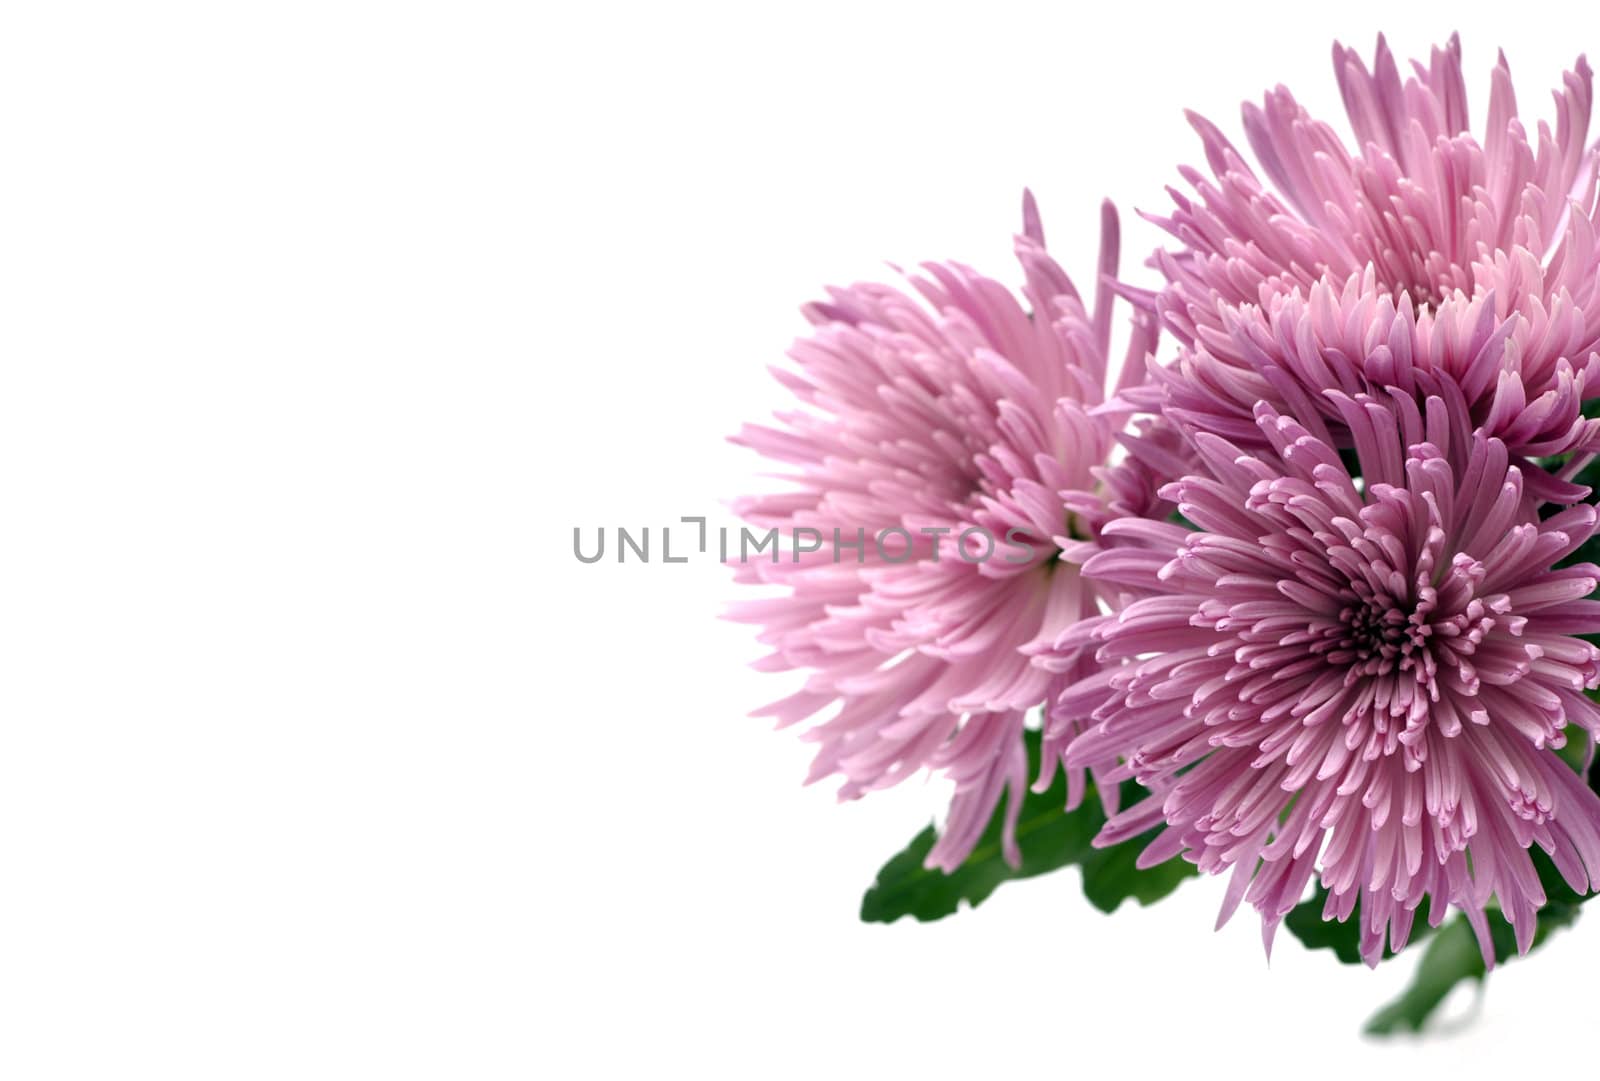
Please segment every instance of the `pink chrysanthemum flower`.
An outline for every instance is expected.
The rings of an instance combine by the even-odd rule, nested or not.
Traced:
[[[1006,789],[1014,793],[1004,837],[1006,859],[1020,861],[1013,829],[1028,771],[1023,737],[1026,712],[1045,703],[1067,678],[1029,663],[1072,622],[1097,612],[1099,595],[1069,558],[1108,514],[1102,499],[1078,494],[1093,487],[1113,442],[1113,419],[1092,412],[1104,399],[1113,296],[1101,283],[1091,311],[1045,248],[1037,214],[1029,196],[1016,249],[1025,277],[1022,302],[1002,285],[958,264],[928,264],[909,278],[910,291],[874,284],[854,284],[803,310],[816,329],[790,350],[794,368],[773,371],[807,408],[779,415],[781,426],[747,426],[734,440],[793,467],[793,491],[744,499],[735,509],[757,527],[826,538],[819,551],[743,562],[740,580],[783,587],[783,596],[737,603],[731,617],[763,625],[761,640],[774,650],[760,668],[809,671],[803,690],[761,711],[786,726],[829,711],[806,735],[820,745],[808,780],[842,774],[841,798],[853,798],[927,768],[953,779],[956,789],[944,830],[928,864],[951,870],[970,852]],[[1118,245],[1117,217],[1108,202],[1102,217],[1101,276],[1115,273]],[[1153,338],[1148,319],[1133,328],[1128,371],[1137,375]],[[1138,502],[1137,479],[1123,472],[1115,499]],[[1069,799],[1077,803],[1085,788],[1080,770],[1069,777]]]
[[[1150,300],[1183,348],[1178,360],[1136,402],[1149,409],[1159,404],[1193,425],[1254,445],[1252,407],[1264,399],[1298,415],[1303,402],[1338,424],[1319,390],[1332,385],[1351,393],[1405,383],[1407,367],[1451,377],[1465,390],[1474,423],[1504,441],[1515,459],[1600,449],[1600,425],[1581,416],[1581,401],[1600,389],[1600,250],[1594,238],[1600,154],[1585,145],[1592,105],[1591,71],[1581,57],[1557,94],[1555,130],[1542,123],[1531,137],[1518,119],[1509,70],[1502,55],[1493,73],[1483,141],[1470,134],[1457,39],[1403,81],[1381,36],[1372,73],[1352,51],[1335,45],[1334,66],[1358,147],[1350,150],[1329,126],[1312,118],[1282,86],[1244,109],[1244,132],[1272,187],[1263,182],[1215,126],[1193,115],[1213,178],[1185,167],[1194,198],[1172,190],[1175,211],[1155,220],[1182,242],[1182,250],[1156,255],[1169,285]]]
[[[1087,561],[1085,576],[1144,594],[1119,612],[1072,627],[1057,645],[1062,657],[1093,651],[1104,667],[1064,692],[1056,717],[1092,715],[1093,723],[1067,750],[1068,765],[1123,763],[1122,768],[1158,793],[1110,820],[1098,843],[1116,843],[1166,824],[1140,858],[1145,866],[1181,854],[1209,873],[1233,869],[1221,918],[1247,899],[1263,914],[1267,939],[1317,873],[1330,893],[1326,917],[1344,919],[1360,904],[1363,957],[1376,964],[1386,943],[1401,949],[1424,897],[1436,926],[1451,904],[1466,911],[1492,964],[1484,910],[1494,897],[1527,949],[1544,895],[1527,848],[1539,844],[1574,889],[1586,892],[1600,873],[1600,800],[1557,754],[1569,724],[1600,733],[1600,713],[1583,692],[1600,684],[1600,651],[1576,635],[1600,632],[1600,603],[1590,600],[1600,569],[1588,564],[1551,569],[1597,530],[1596,508],[1580,504],[1542,519],[1529,513],[1523,477],[1502,441],[1472,429],[1465,397],[1447,380],[1418,407],[1414,395],[1397,391],[1380,398],[1328,392],[1360,461],[1358,481],[1329,442],[1266,404],[1255,410],[1262,451],[1247,453],[1209,432],[1192,437],[1205,471],[1169,485],[1166,493],[1197,530],[1135,518],[1108,524],[1105,532],[1126,542]]]

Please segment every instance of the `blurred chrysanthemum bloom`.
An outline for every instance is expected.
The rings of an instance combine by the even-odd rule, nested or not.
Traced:
[[[1146,299],[1183,348],[1133,400],[1251,447],[1260,445],[1251,414],[1263,399],[1307,422],[1319,412],[1342,447],[1349,443],[1324,388],[1352,394],[1411,384],[1411,371],[1449,376],[1464,390],[1473,423],[1504,442],[1515,460],[1600,449],[1600,425],[1581,416],[1581,401],[1600,390],[1600,251],[1594,238],[1600,153],[1585,145],[1592,106],[1592,73],[1581,57],[1556,94],[1555,128],[1541,122],[1532,135],[1521,124],[1504,56],[1493,71],[1483,139],[1470,134],[1459,44],[1455,37],[1404,80],[1381,37],[1370,73],[1353,51],[1334,46],[1334,68],[1357,144],[1353,150],[1324,122],[1314,120],[1282,86],[1244,109],[1244,129],[1267,184],[1213,124],[1191,114],[1213,176],[1182,169],[1194,197],[1172,190],[1175,210],[1156,221],[1181,242],[1180,249],[1155,256],[1168,284]],[[1527,471],[1529,490],[1556,497],[1558,481]]]
[[[1049,701],[1074,673],[1049,672],[1029,662],[1075,621],[1098,612],[1101,590],[1082,579],[1075,557],[1114,510],[1153,498],[1126,469],[1090,497],[1112,445],[1115,419],[1095,412],[1105,398],[1114,298],[1102,280],[1116,270],[1119,226],[1109,202],[1103,209],[1098,279],[1091,308],[1049,253],[1031,197],[1025,197],[1024,229],[1014,245],[1025,279],[1022,296],[958,263],[927,264],[908,277],[909,289],[866,283],[838,289],[803,310],[815,329],[791,349],[792,368],[773,369],[803,408],[778,414],[778,426],[747,425],[734,440],[789,466],[790,491],[740,500],[735,510],[754,526],[821,539],[820,548],[740,562],[739,580],[781,588],[780,595],[737,603],[731,618],[762,625],[761,640],[773,650],[759,667],[807,672],[802,690],[758,712],[787,725],[818,717],[805,734],[819,745],[809,779],[842,776],[841,798],[853,798],[928,768],[955,781],[955,796],[928,865],[952,870],[968,855],[1007,789],[1012,793],[1003,841],[1006,859],[1019,862],[1013,824],[1028,780],[1024,715]],[[1136,376],[1153,341],[1152,320],[1139,319],[1129,336],[1127,372]],[[1069,776],[1069,802],[1080,802],[1087,786],[1080,770]]]
[[[1597,530],[1596,509],[1585,504],[1531,514],[1523,473],[1502,441],[1474,425],[1467,396],[1447,378],[1426,395],[1325,393],[1350,437],[1360,477],[1323,434],[1264,403],[1255,408],[1258,447],[1248,452],[1214,433],[1191,434],[1202,468],[1165,492],[1191,526],[1130,518],[1103,527],[1127,543],[1089,559],[1085,575],[1143,594],[1119,611],[1068,629],[1056,646],[1066,668],[1088,651],[1104,666],[1063,693],[1060,716],[1089,715],[1094,723],[1067,750],[1068,765],[1119,766],[1158,793],[1110,820],[1098,843],[1116,843],[1165,825],[1140,858],[1146,866],[1181,854],[1207,872],[1232,871],[1222,918],[1246,899],[1263,914],[1268,938],[1317,874],[1329,893],[1325,918],[1346,919],[1359,905],[1362,955],[1371,963],[1405,944],[1424,899],[1435,926],[1452,904],[1467,913],[1492,964],[1485,909],[1495,903],[1516,930],[1519,949],[1528,949],[1545,895],[1528,849],[1537,844],[1579,893],[1600,879],[1600,800],[1558,753],[1571,726],[1600,733],[1600,713],[1583,692],[1600,685],[1600,651],[1578,635],[1600,632],[1599,568],[1587,563],[1555,568]]]

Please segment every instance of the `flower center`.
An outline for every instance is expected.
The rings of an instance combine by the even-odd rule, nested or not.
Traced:
[[[1398,603],[1386,595],[1378,595],[1347,605],[1338,618],[1344,632],[1338,641],[1339,650],[1350,654],[1348,662],[1365,674],[1383,674],[1415,668],[1419,654],[1425,654],[1426,641],[1431,633],[1424,610],[1416,610],[1408,617]]]

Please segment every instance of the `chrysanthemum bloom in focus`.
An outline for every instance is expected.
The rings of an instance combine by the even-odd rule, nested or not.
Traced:
[[[927,863],[950,871],[968,855],[1007,789],[1013,793],[1004,835],[1005,857],[1020,862],[1013,828],[1028,770],[1023,736],[1026,711],[1044,704],[1071,674],[1045,672],[1029,660],[1074,622],[1097,611],[1097,591],[1083,581],[1073,557],[1108,514],[1107,500],[1139,501],[1137,491],[1089,497],[1113,441],[1113,419],[1090,412],[1103,401],[1113,314],[1111,292],[1097,283],[1092,310],[1048,253],[1031,197],[1025,197],[1024,231],[1015,243],[1025,280],[1021,301],[1002,285],[958,264],[928,264],[902,288],[854,284],[803,310],[816,329],[791,349],[793,368],[774,371],[806,408],[779,415],[780,426],[747,426],[734,440],[791,466],[792,491],[743,499],[735,509],[755,526],[824,539],[818,551],[746,559],[736,570],[741,581],[783,587],[784,595],[736,604],[731,617],[762,625],[766,670],[807,670],[805,688],[761,711],[785,725],[824,715],[805,735],[820,745],[809,780],[840,774],[842,799],[894,784],[926,766],[954,780],[956,789],[946,825]],[[1100,274],[1116,272],[1118,219],[1108,203],[1103,210]],[[1128,373],[1137,374],[1154,339],[1147,320],[1130,334]],[[1069,802],[1080,802],[1086,787],[1080,770],[1069,777]]]
[[[1331,127],[1310,117],[1283,86],[1244,108],[1244,129],[1267,183],[1213,124],[1193,115],[1213,177],[1185,168],[1194,198],[1174,191],[1175,211],[1158,220],[1183,246],[1156,258],[1169,284],[1149,301],[1183,349],[1138,401],[1252,448],[1259,443],[1251,411],[1263,399],[1303,418],[1318,411],[1344,445],[1337,412],[1318,391],[1330,385],[1351,393],[1409,384],[1409,368],[1449,375],[1465,393],[1473,421],[1506,444],[1514,460],[1600,449],[1600,426],[1581,417],[1581,401],[1600,392],[1600,251],[1595,242],[1597,151],[1585,145],[1592,107],[1592,72],[1581,57],[1557,94],[1554,130],[1542,122],[1531,136],[1520,121],[1504,56],[1493,71],[1483,140],[1471,135],[1457,38],[1404,80],[1381,37],[1371,73],[1352,50],[1334,46],[1334,67],[1357,145],[1349,149]],[[1529,470],[1524,482],[1553,496],[1559,489]]]
[[[1569,725],[1600,732],[1600,715],[1583,692],[1600,684],[1600,652],[1576,635],[1600,632],[1600,604],[1590,600],[1600,569],[1588,564],[1552,569],[1596,530],[1596,508],[1581,504],[1540,519],[1525,512],[1524,477],[1502,441],[1472,429],[1464,396],[1446,380],[1422,399],[1397,391],[1378,398],[1330,393],[1360,460],[1360,484],[1329,443],[1265,404],[1255,410],[1262,451],[1246,453],[1214,434],[1192,437],[1206,472],[1177,481],[1167,492],[1196,530],[1147,521],[1111,522],[1105,531],[1137,543],[1094,556],[1085,574],[1147,593],[1118,613],[1071,628],[1058,645],[1067,655],[1086,647],[1108,667],[1066,690],[1060,709],[1091,714],[1096,726],[1071,743],[1068,764],[1124,763],[1123,768],[1158,793],[1110,820],[1098,843],[1115,843],[1166,824],[1140,858],[1145,866],[1181,854],[1209,873],[1233,869],[1222,918],[1246,899],[1262,913],[1268,939],[1317,873],[1330,894],[1325,917],[1347,919],[1359,902],[1363,956],[1371,963],[1404,945],[1423,899],[1436,926],[1452,904],[1466,911],[1492,964],[1484,907],[1494,898],[1527,950],[1544,893],[1527,848],[1539,844],[1574,890],[1586,893],[1600,868],[1600,800],[1557,754]]]

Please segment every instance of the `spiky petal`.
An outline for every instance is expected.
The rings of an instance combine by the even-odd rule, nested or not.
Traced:
[[[734,440],[791,466],[792,491],[742,500],[736,509],[756,526],[814,530],[827,540],[817,552],[741,564],[740,580],[782,588],[783,595],[736,604],[731,617],[763,625],[761,639],[773,649],[763,668],[807,670],[805,688],[760,712],[792,725],[827,713],[805,733],[819,745],[810,779],[840,774],[845,799],[891,785],[926,767],[954,780],[956,791],[944,831],[928,862],[949,871],[965,858],[1007,790],[1015,812],[1028,779],[1023,737],[1027,711],[1043,706],[1074,673],[1049,671],[1030,662],[1073,622],[1098,611],[1099,592],[1084,581],[1071,554],[1092,537],[1096,522],[1076,518],[1072,507],[1099,508],[1091,490],[1112,446],[1115,421],[1095,411],[1104,398],[1113,295],[1100,283],[1091,308],[1045,249],[1038,215],[1030,196],[1016,250],[1026,281],[1021,296],[959,263],[926,264],[903,289],[870,283],[837,290],[804,310],[816,329],[792,348],[793,368],[775,372],[803,405],[772,426],[748,425]],[[1114,274],[1117,257],[1117,218],[1105,205],[1099,270]],[[1136,323],[1129,351],[1140,362],[1154,341],[1149,319]],[[1069,800],[1080,801],[1086,787],[1081,769],[1069,777]],[[1010,822],[1004,835],[1007,859],[1020,859]],[[837,548],[865,536],[861,549]]]
[[[1600,425],[1581,416],[1581,401],[1600,390],[1600,249],[1595,242],[1600,153],[1586,144],[1592,106],[1592,72],[1581,57],[1556,94],[1556,123],[1529,133],[1520,121],[1504,56],[1492,73],[1488,116],[1481,141],[1469,132],[1459,41],[1454,38],[1404,81],[1382,37],[1370,72],[1353,51],[1335,45],[1334,66],[1357,145],[1349,148],[1330,126],[1311,117],[1282,86],[1244,109],[1244,129],[1266,181],[1210,121],[1191,115],[1212,174],[1183,169],[1194,196],[1172,190],[1175,209],[1159,221],[1181,245],[1156,257],[1168,284],[1151,302],[1182,347],[1172,378],[1156,381],[1136,404],[1183,410],[1250,446],[1251,409],[1261,399],[1299,415],[1305,402],[1333,422],[1332,437],[1343,440],[1337,417],[1316,396],[1327,385],[1355,394],[1407,383],[1407,369],[1451,377],[1465,390],[1473,421],[1504,442],[1515,460],[1600,450]]]
[[[1112,844],[1166,824],[1142,858],[1147,863],[1182,855],[1210,873],[1232,872],[1223,918],[1243,899],[1259,909],[1270,931],[1298,901],[1315,874],[1330,891],[1328,916],[1343,919],[1360,905],[1363,956],[1371,963],[1404,944],[1424,899],[1436,924],[1451,904],[1467,912],[1492,963],[1483,912],[1494,899],[1527,949],[1544,895],[1527,850],[1540,845],[1575,889],[1587,892],[1600,870],[1600,800],[1557,755],[1569,725],[1600,732],[1600,714],[1583,692],[1600,685],[1600,651],[1578,636],[1600,632],[1600,603],[1586,599],[1600,580],[1600,568],[1585,564],[1553,569],[1597,529],[1595,507],[1580,504],[1542,518],[1530,513],[1522,476],[1502,441],[1472,428],[1465,397],[1448,381],[1419,405],[1410,393],[1329,395],[1357,451],[1360,483],[1329,441],[1265,403],[1254,410],[1262,451],[1248,452],[1209,432],[1192,436],[1203,470],[1172,484],[1166,493],[1196,530],[1132,521],[1107,525],[1144,553],[1110,550],[1086,563],[1085,576],[1125,581],[1148,595],[1062,636],[1069,652],[1090,643],[1106,669],[1063,692],[1059,715],[1086,714],[1094,724],[1067,749],[1068,764],[1120,768],[1161,793],[1111,819],[1099,841]]]

